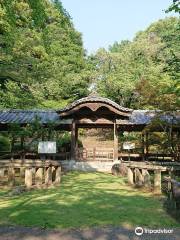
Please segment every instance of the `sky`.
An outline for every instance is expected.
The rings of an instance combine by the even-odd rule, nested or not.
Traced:
[[[97,49],[101,47],[108,48],[108,46],[113,44],[116,41],[120,42],[122,40],[132,40],[136,33],[141,30],[144,30],[153,22],[166,17],[176,15],[172,13],[166,14],[164,11],[172,4],[172,0],[61,0],[64,7],[69,13],[72,18],[75,27],[78,31],[82,33],[83,41],[85,48],[89,54],[94,53]]]

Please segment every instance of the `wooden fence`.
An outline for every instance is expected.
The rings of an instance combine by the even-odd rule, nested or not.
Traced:
[[[59,183],[61,178],[61,167],[59,162],[58,161],[48,160],[14,160],[13,161],[9,160],[0,160],[0,181],[1,185],[5,185],[14,186],[17,181],[21,184],[23,185],[25,184],[27,188],[29,188],[35,186],[39,186],[44,184],[49,185],[53,183]]]
[[[112,148],[78,148],[76,151],[76,160],[79,161],[113,161],[114,159],[114,149]]]

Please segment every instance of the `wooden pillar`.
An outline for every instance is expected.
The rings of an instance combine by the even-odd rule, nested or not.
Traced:
[[[159,193],[160,195],[161,191],[161,171],[159,170],[154,170],[154,191],[155,193]]]
[[[13,167],[11,165],[8,169],[8,184],[9,186],[13,186],[15,182],[15,172]]]
[[[75,156],[76,146],[76,125],[75,121],[72,122],[71,137],[71,159],[74,160],[75,160]]]
[[[25,175],[25,167],[20,167],[20,178],[24,179]]]
[[[60,183],[61,179],[61,167],[60,166],[56,168],[56,172],[55,181],[56,184]]]
[[[127,172],[128,178],[128,183],[133,185],[134,183],[133,170],[132,169],[128,167],[128,174]]]
[[[35,173],[35,184],[40,185],[43,183],[43,168],[41,167],[37,169]]]
[[[149,173],[147,170],[148,169],[142,169],[142,171],[143,183],[144,187],[150,188],[151,186],[150,174]]]
[[[13,135],[11,143],[11,160],[13,160],[14,156],[13,151],[14,153],[14,147],[15,141],[15,137]]]
[[[144,148],[145,159],[148,159],[149,147],[149,135],[146,131],[145,136],[145,150]]]
[[[33,169],[31,168],[27,168],[25,171],[25,184],[27,188],[30,188],[32,186],[33,182]]]
[[[75,129],[75,159],[79,157],[77,153],[78,153],[78,128],[76,124]]]
[[[140,186],[144,185],[143,184],[143,178],[141,173],[139,169],[137,168],[135,168],[135,184],[139,185]]]
[[[142,143],[142,158],[144,162],[145,159],[145,136],[143,132],[141,137]]]
[[[75,147],[77,150],[78,146],[78,128],[76,124],[75,131]]]
[[[0,168],[0,180],[4,178],[4,174],[5,170],[4,168]]]
[[[114,122],[114,160],[118,160],[118,135],[117,126],[116,122]]]
[[[49,184],[47,185],[52,184],[52,167],[51,166],[46,168],[45,177],[45,184]]]

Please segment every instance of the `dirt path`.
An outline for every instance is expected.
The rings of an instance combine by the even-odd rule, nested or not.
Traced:
[[[173,234],[144,234],[139,237],[134,234],[134,229],[130,230],[125,228],[119,227],[94,228],[82,229],[83,230],[78,229],[68,230],[46,230],[38,228],[18,227],[0,227],[0,240],[141,240],[176,240],[180,240],[180,229],[176,229]]]

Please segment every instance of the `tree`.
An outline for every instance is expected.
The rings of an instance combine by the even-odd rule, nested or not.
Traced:
[[[69,15],[62,5],[60,1],[55,1],[39,0],[35,1],[31,0],[8,0],[0,2],[0,43],[1,47],[0,60],[0,107],[24,108],[37,107],[44,107],[49,106],[49,101],[53,108],[60,105],[67,99],[70,101],[76,98],[86,95],[88,83],[86,74],[83,74],[85,67],[85,53],[82,45],[81,34],[75,30],[73,24]]]
[[[144,31],[138,32],[132,42],[127,41],[123,41],[120,43],[115,42],[108,50],[103,49],[99,49],[93,57],[96,68],[95,71],[97,88],[100,94],[109,98],[126,107],[150,109],[171,109],[173,110],[178,108],[179,82],[179,48],[178,33],[179,19],[175,17],[170,17],[152,24]]]
[[[180,13],[180,0],[173,0],[173,2],[170,7],[166,10],[166,13],[174,11],[175,12]]]

